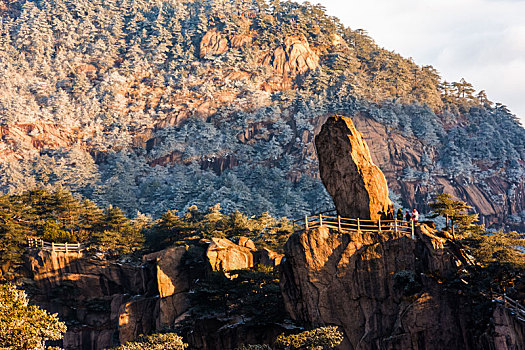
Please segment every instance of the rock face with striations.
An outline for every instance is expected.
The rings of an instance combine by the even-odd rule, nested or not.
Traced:
[[[125,261],[110,261],[103,256],[72,252],[67,253],[44,251],[33,249],[25,255],[27,275],[32,278],[31,302],[53,313],[58,313],[60,318],[67,322],[68,330],[64,336],[63,347],[69,350],[95,350],[108,348],[136,339],[138,335],[173,328],[189,316],[190,302],[189,294],[197,281],[211,271],[223,271],[226,275],[229,270],[248,268],[258,265],[277,266],[283,256],[266,249],[258,250],[250,239],[241,236],[238,245],[226,239],[213,238],[195,245],[172,247],[143,256],[142,263]],[[285,329],[275,324],[261,329],[246,327],[242,321],[219,317],[197,321],[198,327],[186,336],[191,347],[198,349],[229,349],[248,341],[256,342],[262,339],[272,339]]]
[[[339,214],[344,217],[377,220],[393,206],[388,196],[388,187],[385,177],[381,171],[372,161],[368,147],[362,135],[356,129],[350,118],[335,116],[328,118],[315,139],[315,144],[319,161],[320,174],[324,185],[332,197]]]
[[[522,349],[525,339],[525,323],[521,322],[506,309],[492,304],[486,298],[472,299],[446,288],[442,280],[453,275],[460,264],[446,249],[446,240],[434,235],[434,231],[424,226],[417,226],[415,241],[402,232],[386,231],[379,233],[346,233],[332,232],[324,226],[292,235],[285,247],[286,258],[282,264],[281,286],[287,310],[293,319],[309,326],[336,325],[344,332],[345,339],[340,348],[347,349],[431,350],[436,349]],[[495,326],[490,329],[491,319]],[[464,285],[465,291],[472,287]]]
[[[148,333],[155,329],[155,321],[157,317],[156,306],[158,302],[154,265],[146,264],[141,266],[113,261],[109,261],[101,257],[89,257],[82,253],[70,253],[32,250],[25,257],[28,274],[33,280],[34,285],[31,289],[31,302],[51,312],[58,313],[60,318],[66,321],[68,328],[63,341],[64,349],[92,350],[107,348],[117,345],[115,341],[118,338],[121,342],[130,341],[142,333]]]

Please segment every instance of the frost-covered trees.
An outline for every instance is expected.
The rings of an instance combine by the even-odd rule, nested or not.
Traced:
[[[440,76],[431,66],[419,67],[411,60],[379,47],[365,31],[346,28],[336,19],[326,15],[322,6],[274,1],[170,1],[140,2],[113,0],[101,2],[73,0],[24,0],[0,20],[0,123],[20,128],[2,137],[0,153],[9,155],[0,163],[0,192],[13,193],[33,188],[64,186],[105,206],[113,204],[132,216],[138,211],[157,216],[170,209],[184,210],[194,204],[205,208],[221,202],[223,210],[298,216],[311,211],[329,209],[332,203],[316,177],[318,167],[312,150],[313,135],[326,115],[338,113],[351,116],[357,113],[385,125],[387,132],[399,132],[408,139],[414,137],[434,155],[413,169],[417,178],[431,177],[439,164],[440,175],[473,179],[480,176],[479,168],[509,168],[507,180],[519,183],[525,157],[525,133],[505,106],[491,103],[483,92],[476,95],[468,82],[440,83]],[[282,47],[290,34],[303,36],[320,57],[319,66],[295,77],[276,74],[269,54]],[[199,58],[201,39],[209,29],[219,30],[227,46],[225,53]],[[22,138],[16,137],[31,125],[37,125]],[[246,39],[249,45],[232,45]]]

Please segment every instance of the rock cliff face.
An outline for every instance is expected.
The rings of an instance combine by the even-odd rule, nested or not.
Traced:
[[[425,153],[434,162],[438,157],[438,151],[427,147],[417,138],[403,135],[399,132],[389,130],[388,127],[368,117],[362,113],[358,113],[352,116],[352,120],[368,144],[373,162],[380,167],[386,178],[390,189],[400,195],[408,207],[417,207],[422,213],[428,210],[427,204],[435,193],[447,192],[473,206],[484,220],[487,227],[493,224],[497,227],[501,227],[501,223],[506,221],[507,212],[516,214],[525,207],[525,197],[518,194],[524,193],[525,179],[515,188],[517,195],[511,196],[509,191],[513,185],[500,176],[491,176],[482,182],[474,181],[462,177],[454,178],[448,176],[440,175],[437,171],[427,182],[403,176],[404,171],[409,167],[413,169],[423,169],[435,166],[431,164],[422,165]],[[511,228],[523,230],[520,223],[513,224],[507,221]],[[480,163],[479,168],[483,167]]]
[[[486,316],[475,310],[474,302],[448,290],[441,281],[454,274],[460,262],[447,252],[445,239],[435,236],[433,231],[425,226],[417,226],[415,241],[405,234],[386,231],[379,233],[347,233],[331,232],[326,226],[292,235],[285,247],[286,258],[282,265],[283,269],[281,284],[287,309],[294,320],[310,325],[330,324],[339,326],[346,336],[340,349],[518,349],[522,346],[525,333],[525,324],[518,321],[505,309],[496,307]],[[491,316],[497,324],[491,331],[487,325]],[[492,310],[488,301],[488,311]]]
[[[315,139],[315,143],[319,160],[320,175],[323,183],[333,199],[339,214],[344,217],[378,220],[382,213],[387,213],[393,205],[388,197],[388,186],[382,172],[372,161],[368,147],[362,135],[355,128],[350,118],[335,116],[328,119]]]
[[[160,298],[158,307],[159,313],[156,323],[156,329],[168,328],[172,326],[176,323],[177,318],[184,314],[189,309],[189,302],[187,294],[189,292],[192,281],[191,273],[184,265],[184,259],[187,252],[187,247],[173,247],[165,250],[147,255],[143,257],[143,262],[154,262],[156,269],[156,281]],[[197,278],[199,274],[195,273],[193,277]],[[201,250],[198,254],[202,254]]]
[[[98,258],[88,258],[82,253],[68,253],[41,251],[35,251],[26,256],[26,264],[34,282],[32,301],[49,311],[56,312],[68,325],[68,331],[64,338],[64,348],[69,349],[101,349],[116,345],[115,341],[125,342],[135,338],[138,334],[151,332],[155,327],[156,312],[154,312],[157,301],[156,292],[155,270],[151,264],[139,266],[108,261]]]
[[[284,44],[276,49],[273,54],[267,55],[263,60],[264,65],[271,65],[277,73],[286,76],[290,76],[294,77],[299,74],[305,73],[309,70],[315,70],[319,65],[319,56],[310,46],[304,35],[294,35],[286,38]]]
[[[96,350],[110,347],[133,340],[139,335],[177,326],[182,320],[189,316],[190,300],[188,295],[196,280],[204,278],[209,271],[222,271],[227,274],[229,270],[253,267],[254,263],[272,266],[278,265],[283,255],[265,249],[257,250],[251,240],[242,237],[239,245],[227,240],[214,238],[210,241],[202,241],[198,245],[173,247],[143,256],[142,263],[108,261],[102,256],[89,256],[82,253],[69,253],[32,250],[26,257],[27,271],[33,282],[30,286],[32,302],[49,311],[58,313],[60,318],[68,324],[68,330],[63,339],[63,348],[73,350]],[[245,327],[240,320],[221,320],[214,317],[196,322],[197,329],[186,336],[194,349],[226,349],[229,344],[243,344],[248,340],[271,340],[284,329],[278,325],[259,330]]]

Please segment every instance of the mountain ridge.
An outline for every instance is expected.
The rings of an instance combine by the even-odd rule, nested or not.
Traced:
[[[400,205],[424,210],[431,196],[445,190],[474,205],[490,226],[522,229],[525,216],[525,131],[504,105],[492,104],[482,90],[476,95],[472,86],[463,80],[452,84],[442,80],[431,66],[421,67],[395,53],[379,48],[364,31],[347,29],[336,19],[326,15],[322,6],[287,2],[194,1],[129,1],[89,2],[44,0],[9,2],[2,14],[0,63],[6,74],[0,80],[0,103],[2,162],[1,192],[11,193],[38,186],[64,186],[103,205],[118,205],[133,214],[139,211],[155,215],[174,208],[182,210],[194,204],[204,208],[219,202],[226,211],[240,210],[255,214],[267,210],[274,214],[297,216],[331,207],[331,201],[319,180],[313,138],[328,115],[341,114],[352,118],[369,143],[373,159],[384,171]]]

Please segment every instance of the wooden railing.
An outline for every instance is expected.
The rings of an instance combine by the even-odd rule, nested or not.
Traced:
[[[480,292],[484,297],[490,298],[493,302],[497,301],[503,305],[503,307],[510,311],[514,315],[516,319],[522,322],[525,322],[525,307],[517,301],[511,298],[506,295],[505,290],[503,293],[494,291],[491,287],[490,294],[482,292]],[[455,246],[456,249],[463,253],[462,255],[467,265],[475,267],[480,267],[477,263],[470,255],[467,248],[463,247],[461,243],[457,241],[450,241],[445,247],[451,254],[457,257],[456,251],[450,248],[450,243]]]
[[[28,243],[29,247],[33,248],[37,248],[42,250],[58,252],[80,252],[85,248],[79,243],[61,243],[47,242],[40,239],[32,238],[28,238]]]
[[[505,293],[501,294],[491,290],[490,295],[485,293],[481,293],[486,297],[490,297],[493,302],[497,302],[501,304],[505,309],[509,310],[514,317],[521,322],[525,322],[525,307],[517,301],[509,297]]]
[[[402,220],[372,220],[345,218],[340,216],[334,211],[327,211],[311,216],[306,216],[303,218],[295,220],[293,222],[294,231],[308,230],[313,228],[323,226],[339,230],[341,232],[378,232],[387,231],[402,232],[410,234],[413,239],[415,238],[414,233],[414,221],[409,222]]]
[[[525,322],[525,307],[518,302],[510,298],[504,294],[504,295],[501,296],[503,300],[504,304],[507,309],[511,310],[520,321]]]

